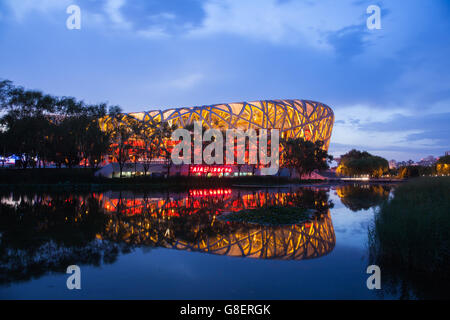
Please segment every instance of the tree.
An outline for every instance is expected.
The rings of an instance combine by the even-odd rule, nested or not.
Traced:
[[[369,175],[373,177],[380,177],[389,170],[389,165],[387,160],[381,157],[373,155],[365,151],[362,152],[354,149],[343,155],[342,154],[340,163],[337,169],[336,173],[340,175],[350,176]]]
[[[157,147],[157,151],[156,156],[162,157],[166,160],[167,172],[167,177],[171,176],[170,175],[170,170],[173,164],[171,157],[172,146],[166,143],[171,137],[172,133],[176,128],[175,124],[170,126],[168,122],[162,121],[164,122],[159,122],[155,123],[155,129],[153,137]]]
[[[131,152],[130,156],[133,160],[134,166],[134,173],[136,176],[137,172],[137,163],[142,156],[143,152],[144,152],[143,145],[144,141],[142,137],[145,125],[144,122],[137,120],[139,119],[132,118],[129,124],[132,132],[133,134],[133,139],[132,139],[130,152]]]
[[[91,121],[86,130],[85,139],[83,142],[84,148],[84,157],[88,160],[89,164],[93,169],[98,167],[102,161],[104,155],[108,152],[110,146],[111,132],[105,132],[101,130],[97,120]]]
[[[158,122],[152,121],[148,124],[144,123],[133,117],[119,113],[116,111],[112,116],[111,125],[115,128],[112,134],[112,142],[113,140],[112,151],[114,156],[119,164],[120,170],[120,176],[122,176],[122,170],[125,163],[133,158],[136,167],[137,160],[140,158],[145,158],[144,165],[146,175],[150,165],[150,160],[156,157],[163,157],[166,161],[168,170],[167,174],[169,177],[172,164],[171,157],[171,153],[172,147],[166,143],[170,138],[172,133],[175,129],[174,125],[170,125],[166,122]]]
[[[110,146],[111,132],[108,130],[102,130],[100,126],[100,119],[106,115],[106,104],[99,104],[97,105],[89,105],[84,108],[79,120],[83,122],[82,127],[86,128],[80,131],[81,136],[81,142],[80,146],[84,161],[85,167],[89,161],[89,166],[93,169],[99,166],[104,156],[108,151]]]
[[[19,117],[31,116],[49,114],[54,113],[55,111],[57,99],[50,95],[44,95],[41,91],[31,90],[26,90],[21,87],[14,87],[11,85],[7,92],[6,97],[1,98],[4,100],[3,107],[5,109],[16,114]]]
[[[197,157],[202,157],[204,148],[209,143],[207,142],[202,140],[202,146],[200,150],[196,150],[195,145],[195,139],[194,130],[195,128],[194,123],[190,123],[183,126],[183,129],[189,131],[190,137],[190,145],[191,159],[191,163]],[[206,126],[202,125],[201,132],[201,136],[203,137],[205,132],[208,128]],[[191,175],[191,170],[189,169],[188,173],[188,177],[192,176]],[[223,151],[225,151],[225,143],[223,146]],[[223,137],[224,136],[224,130],[222,130]],[[225,156],[225,152],[223,152],[224,156]],[[225,157],[224,158],[223,160],[225,161]]]
[[[82,143],[82,138],[79,133],[80,132],[85,129],[83,121],[80,121],[80,118],[76,116],[68,116],[63,119],[58,125],[59,133],[59,149],[64,159],[64,163],[67,167],[71,168],[79,164],[82,159],[82,155],[80,146]]]
[[[328,162],[332,160],[332,156],[328,155],[327,151],[323,149],[323,142],[319,141],[313,142],[305,140],[302,138],[290,138],[286,139],[282,139],[281,143],[283,147],[282,154],[282,161],[285,166],[296,169],[301,179],[303,175],[309,174],[315,170],[325,170],[329,168]],[[291,175],[292,177],[292,170]]]
[[[158,123],[152,120],[148,122],[138,121],[134,126],[134,130],[138,141],[136,142],[135,149],[136,158],[142,159],[141,160],[145,176],[150,171],[151,160],[159,156],[160,154],[160,144],[158,136]]]
[[[8,136],[7,132],[6,132],[0,128],[0,147],[1,145],[0,152],[0,156],[2,164],[2,167],[6,166],[5,165],[6,159],[9,155],[10,156],[8,148]]]
[[[56,97],[34,90],[27,90],[21,87],[16,87],[9,80],[0,81],[0,111],[4,112],[0,120],[0,128],[3,133],[2,154],[9,155],[15,154],[19,159],[18,164],[23,168],[36,165],[36,160],[45,167],[46,162],[53,161],[59,168],[64,164],[69,167],[77,166],[82,159],[90,161],[91,167],[96,167],[101,161],[102,156],[106,153],[109,146],[110,131],[100,128],[101,119],[106,115],[106,104],[88,105],[71,97]],[[117,114],[121,109],[117,107],[111,107],[110,112]]]
[[[403,179],[424,176],[429,176],[433,174],[434,168],[430,166],[425,166],[415,165],[413,166],[403,166],[398,169],[398,177]]]
[[[13,87],[12,82],[8,80],[2,80],[4,81],[0,81],[0,111],[1,111],[7,108],[8,102],[8,98]]]
[[[135,119],[127,115],[120,113],[120,109],[115,109],[110,112],[111,121],[109,122],[111,137],[112,142],[110,146],[110,153],[114,158],[117,162],[119,166],[120,177],[122,178],[123,169],[125,165],[130,159],[130,152],[132,148],[131,139],[134,133],[129,124]]]
[[[8,137],[3,151],[7,154],[19,156],[19,164],[23,169],[35,165],[35,161],[43,151],[45,135],[47,133],[48,125],[48,120],[42,116],[21,116],[14,112],[9,112],[0,120],[5,129],[5,135]]]
[[[49,117],[55,110],[55,106],[56,98],[35,90],[26,90],[21,87],[14,87],[11,82],[6,80],[0,82],[0,110],[5,112],[1,120],[2,129],[9,138],[6,145],[9,150],[5,150],[5,145],[2,152],[10,154],[16,154],[19,158],[19,165],[26,169],[29,166],[35,166],[36,162],[35,160],[39,160],[39,167],[46,152],[46,140],[48,136],[49,122]]]
[[[449,175],[450,173],[450,155],[448,155],[440,157],[436,164],[436,170],[437,174],[444,175]]]
[[[110,148],[113,156],[116,160],[119,165],[120,177],[122,178],[123,169],[125,165],[130,159],[130,152],[131,146],[129,141],[132,136],[132,131],[124,125],[121,125],[113,132],[112,137],[113,143]]]

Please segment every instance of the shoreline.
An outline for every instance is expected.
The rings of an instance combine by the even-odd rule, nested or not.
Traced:
[[[156,182],[136,183],[131,182],[101,183],[74,183],[70,182],[62,183],[22,183],[8,184],[0,183],[0,191],[57,191],[66,192],[70,191],[91,192],[102,192],[111,190],[150,191],[165,189],[175,191],[182,191],[196,189],[219,189],[223,188],[236,189],[279,189],[297,187],[309,187],[328,188],[336,186],[341,186],[358,184],[371,185],[396,185],[404,182],[407,180],[391,181],[314,181],[306,180],[303,182],[289,182],[268,184],[266,180],[259,183],[240,183],[237,181],[224,181],[219,184],[215,181],[202,181],[202,183],[195,183],[196,181],[186,179],[186,183],[180,183],[180,181],[169,181],[165,183]]]
[[[365,184],[397,184],[406,180],[396,179],[347,180],[333,177],[325,180],[292,180],[286,177],[270,176],[211,177],[183,176],[172,176],[168,178],[160,177],[143,176],[116,178],[102,178],[94,176],[94,171],[88,168],[59,169],[55,168],[38,168],[34,169],[10,169],[0,170],[0,191],[28,191],[63,191],[98,192],[112,190],[143,190],[148,191],[166,189],[170,190],[205,189],[235,188],[252,189],[283,188],[296,187],[330,187],[338,185]]]

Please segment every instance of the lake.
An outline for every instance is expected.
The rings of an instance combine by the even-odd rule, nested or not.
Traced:
[[[0,193],[0,299],[398,299],[397,295],[390,290],[368,290],[366,283],[369,276],[366,271],[369,264],[368,232],[378,205],[390,197],[395,185],[349,184],[348,185],[247,189],[243,188],[193,189],[182,192],[167,191],[142,193],[127,191],[114,191],[86,194],[62,193]],[[274,226],[228,221],[222,216],[244,209],[254,209],[268,206],[299,207],[313,210],[314,214],[307,219],[294,224]],[[70,265],[79,265],[81,272],[81,290],[68,290],[66,268]]]

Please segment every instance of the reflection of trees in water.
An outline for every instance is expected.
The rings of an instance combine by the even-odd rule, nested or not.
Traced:
[[[121,250],[121,245],[96,240],[96,234],[104,228],[106,220],[99,201],[92,196],[76,197],[69,195],[55,195],[51,197],[43,195],[28,196],[20,195],[14,198],[3,197],[0,207],[0,283],[25,280],[41,276],[49,272],[64,272],[69,264],[85,264],[100,265],[102,261],[106,263],[113,263]]]
[[[379,205],[384,201],[388,199],[390,192],[392,187],[387,185],[343,185],[336,188],[337,193],[340,198],[341,202],[348,208],[354,212],[362,210],[367,210],[375,206]]]
[[[333,250],[335,243],[334,231],[329,213],[330,202],[326,190],[299,189],[280,192],[252,191],[236,191],[220,197],[193,197],[179,193],[145,194],[141,196],[131,193],[75,195],[64,194],[3,196],[0,202],[0,283],[19,281],[41,276],[49,272],[64,272],[69,264],[88,264],[96,266],[106,263],[113,263],[120,253],[128,252],[137,246],[170,248],[234,256],[286,259],[304,259],[322,256]],[[241,223],[229,223],[217,219],[217,215],[225,211],[237,211],[242,209],[273,205],[294,206],[317,209],[316,217],[300,225],[272,227]]]
[[[329,200],[329,195],[327,190],[324,190],[312,188],[302,188],[290,192],[283,195],[285,199],[283,205],[288,206],[294,206],[303,208],[308,209],[313,209],[320,213],[325,213],[334,206],[331,200]]]

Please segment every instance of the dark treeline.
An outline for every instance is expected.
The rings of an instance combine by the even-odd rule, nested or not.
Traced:
[[[109,147],[110,133],[101,131],[99,125],[99,120],[109,112],[121,112],[119,107],[107,107],[105,103],[90,105],[71,97],[57,97],[34,90],[27,90],[21,87],[14,86],[9,80],[0,81],[0,110],[1,114],[0,123],[0,154],[5,157],[14,155],[19,158],[18,165],[23,168],[32,167],[45,167],[47,163],[53,163],[58,167],[65,166],[70,168],[80,164],[83,159],[87,159],[85,165],[89,164],[93,168],[98,166]]]
[[[119,164],[121,173],[125,163],[136,163],[139,159],[144,165],[144,169],[148,170],[151,159],[156,157],[171,158],[167,145],[162,141],[169,137],[173,129],[169,127],[167,123],[143,122],[121,113],[120,106],[109,106],[105,103],[95,104],[87,104],[72,97],[58,97],[46,94],[40,91],[26,89],[16,86],[9,80],[0,81],[0,155],[5,158],[15,155],[18,159],[15,163],[22,168],[44,168],[50,163],[58,167],[72,168],[81,164],[86,167],[97,168],[107,156],[111,156],[111,160]]]
[[[417,165],[415,166],[402,166],[396,169],[392,170],[392,173],[396,174],[399,178],[412,178],[424,176],[429,176],[437,174],[435,166],[423,166]]]
[[[387,160],[381,157],[373,155],[365,151],[359,151],[354,149],[341,156],[340,162],[336,172],[340,175],[347,176],[353,176],[368,175],[371,177],[394,176],[402,179],[436,175],[450,175],[450,156],[441,156],[436,164],[427,166],[419,165],[415,165],[411,160],[409,165],[403,166],[396,168],[389,168],[389,164]]]
[[[406,166],[402,166],[394,170],[392,170],[394,174],[397,174],[401,178],[412,178],[424,176],[441,175],[450,175],[450,156],[442,156],[435,164],[431,166],[411,165]]]

